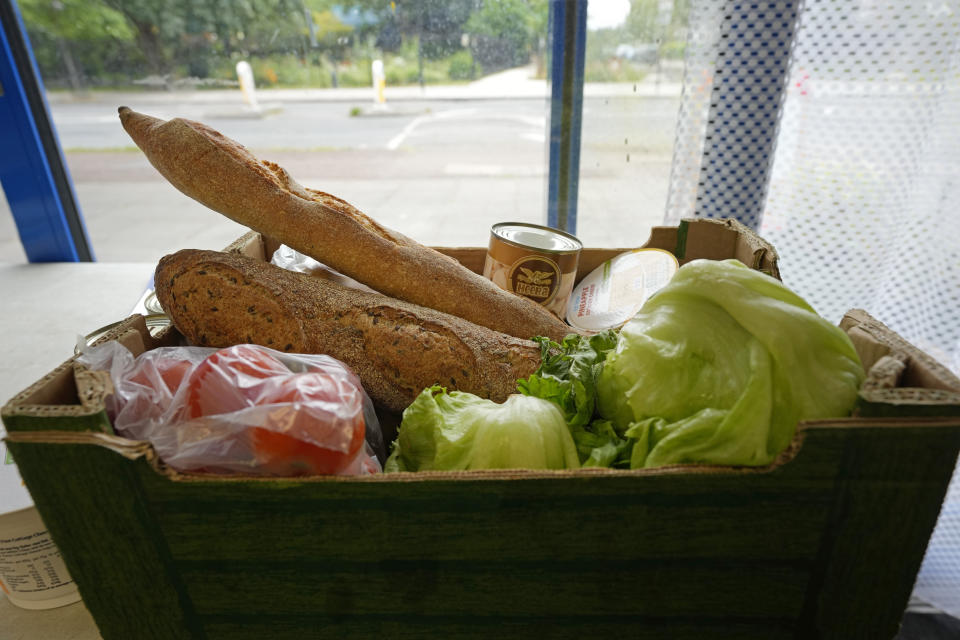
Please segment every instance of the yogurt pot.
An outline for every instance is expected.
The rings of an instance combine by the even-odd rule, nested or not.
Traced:
[[[548,227],[526,223],[506,222],[493,225],[484,267],[483,275],[501,288],[533,300],[562,319],[575,283],[582,243],[573,235]]]
[[[679,267],[678,261],[672,253],[659,249],[643,248],[621,254],[607,261],[585,277],[578,283],[571,296],[566,311],[566,321],[572,326],[586,333],[595,333],[609,329],[618,329],[637,313],[648,298],[669,282]]]
[[[61,556],[34,506],[4,443],[0,439],[0,589],[12,604],[27,609],[50,609],[78,602],[81,598],[74,582],[67,571]],[[4,435],[0,428],[0,436]]]

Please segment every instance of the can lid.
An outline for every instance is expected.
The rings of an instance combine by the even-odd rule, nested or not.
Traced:
[[[643,248],[621,254],[605,262],[581,280],[574,290],[567,305],[566,320],[573,327],[589,332],[595,332],[619,328],[635,315],[650,296],[665,285],[679,268],[678,260],[673,254],[665,250]]]
[[[144,316],[144,320],[148,330],[152,336],[156,337],[162,330],[171,325],[172,321],[165,313],[152,313]],[[83,337],[83,341],[86,346],[92,345],[98,339],[105,335],[111,330],[122,324],[126,320],[120,320],[101,327],[87,334]],[[75,346],[74,353],[79,354],[82,346],[79,343]]]
[[[499,239],[516,246],[533,248],[546,253],[567,253],[582,250],[582,242],[574,236],[566,232],[548,227],[529,223],[511,222],[494,224],[490,231]]]

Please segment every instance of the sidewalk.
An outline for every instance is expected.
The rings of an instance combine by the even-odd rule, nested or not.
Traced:
[[[536,79],[533,66],[511,69],[487,76],[470,83],[449,85],[428,85],[386,86],[385,94],[387,104],[394,102],[434,100],[456,101],[461,100],[495,100],[525,98],[548,98],[549,85],[546,79]],[[133,102],[162,104],[189,101],[193,103],[219,103],[235,101],[240,89],[202,89],[204,90],[144,91],[96,91],[81,95],[63,91],[47,92],[47,98],[52,103],[91,103],[107,101],[116,104]],[[257,89],[258,102],[266,103],[303,102],[338,102],[367,103],[373,99],[373,87],[337,88]],[[636,95],[642,97],[675,97],[681,95],[682,83],[659,81],[655,74],[651,74],[640,83],[585,83],[584,97],[607,97]]]

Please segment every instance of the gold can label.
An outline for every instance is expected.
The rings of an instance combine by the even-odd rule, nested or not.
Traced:
[[[543,305],[548,305],[554,299],[561,284],[562,276],[559,266],[553,261],[543,256],[532,255],[522,258],[511,266],[509,280],[513,292],[531,299]]]
[[[521,223],[502,223],[493,227],[483,274],[501,288],[526,297],[540,304],[559,317],[563,319],[568,300],[574,287],[581,246],[579,240],[568,234],[545,227]]]

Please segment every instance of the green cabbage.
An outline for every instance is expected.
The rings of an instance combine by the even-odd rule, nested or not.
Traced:
[[[565,420],[557,406],[548,400],[521,395],[512,395],[501,405],[465,392],[447,392],[443,387],[435,386],[423,391],[405,411],[392,452],[385,466],[385,471],[457,470],[522,468],[531,469],[562,469],[579,467],[577,452]]]
[[[682,267],[667,285],[646,302],[640,312],[622,328],[615,348],[607,354],[597,385],[597,405],[600,416],[611,422],[616,433],[632,442],[629,466],[636,468],[678,463],[701,463],[731,465],[766,465],[790,444],[798,421],[845,416],[852,410],[864,372],[854,346],[843,331],[817,315],[811,307],[777,280],[734,260],[718,261],[696,260]]]

